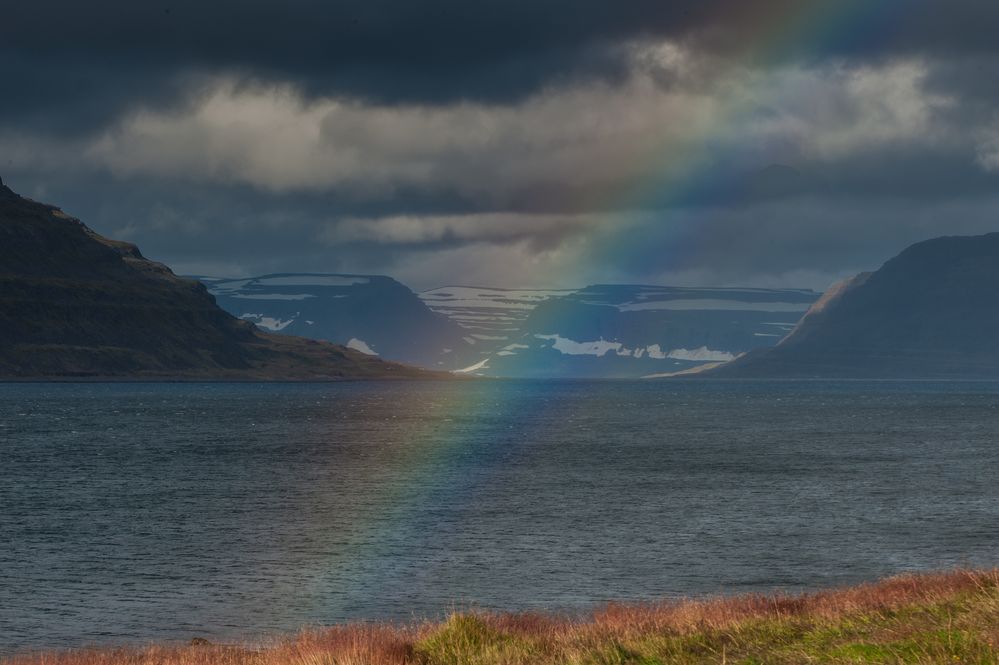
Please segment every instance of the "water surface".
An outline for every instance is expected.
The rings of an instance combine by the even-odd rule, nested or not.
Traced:
[[[161,640],[241,640],[329,622],[437,616],[453,607],[581,610],[602,602],[779,589],[791,591],[856,582],[902,571],[999,564],[999,383],[485,381],[456,383],[234,384],[0,384],[0,653],[40,648]]]

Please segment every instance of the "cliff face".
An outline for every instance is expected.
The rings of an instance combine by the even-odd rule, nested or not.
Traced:
[[[795,330],[775,348],[745,356],[711,372],[710,376],[745,377],[967,378],[999,378],[999,233],[970,237],[945,237],[914,244],[874,273],[860,275],[834,287],[809,312]]]
[[[339,346],[292,338],[277,339],[222,311],[201,283],[176,277],[166,266],[144,258],[133,244],[106,239],[55,207],[31,201],[0,185],[0,376],[17,378],[98,377],[154,377],[264,379],[310,379],[420,375],[419,370],[380,361]]]

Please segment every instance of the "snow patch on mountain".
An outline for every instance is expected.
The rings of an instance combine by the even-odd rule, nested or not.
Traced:
[[[357,338],[352,338],[347,342],[346,346],[351,349],[356,350],[367,355],[377,356],[379,354],[372,349],[366,342]]]
[[[237,299],[254,300],[305,300],[311,298],[317,297],[312,294],[278,294],[274,293],[260,294],[246,294],[234,293],[230,296]],[[216,295],[223,293],[220,291],[215,291]]]
[[[482,360],[470,366],[460,369],[453,371],[456,373],[471,373],[480,370],[488,368],[489,357]]]
[[[686,349],[682,348],[671,350],[667,357],[671,359],[699,362],[726,362],[736,359],[736,354],[723,351],[712,350],[704,346],[694,349]]]
[[[634,349],[627,348],[620,342],[613,342],[602,339],[593,341],[577,341],[563,337],[557,334],[547,335],[535,334],[536,338],[555,342],[550,347],[566,355],[590,355],[602,357],[611,352],[619,356],[639,359],[645,356],[652,359],[664,360],[668,359],[695,362],[720,362],[732,360],[737,356],[729,352],[710,349],[706,346],[693,349],[677,348],[665,353],[658,343]]]
[[[652,310],[671,310],[682,311],[705,310],[744,312],[806,312],[811,305],[810,303],[790,302],[770,302],[762,301],[752,302],[741,300],[676,300],[659,300],[648,302],[632,302],[614,306],[621,312],[638,312]]]
[[[667,359],[667,354],[663,352],[659,344],[653,344],[646,347],[644,351],[648,354],[649,358],[656,359]],[[641,358],[640,350],[636,350],[635,357],[637,358]]]
[[[332,286],[343,287],[370,283],[370,278],[362,277],[335,275],[314,275],[304,274],[302,275],[294,275],[265,277],[254,280],[256,284],[272,286]]]
[[[530,349],[530,345],[515,343],[514,344],[510,344],[502,348],[497,354],[499,356],[508,356],[517,355],[517,350],[522,349]]]
[[[452,308],[531,309],[539,303],[551,297],[572,293],[572,290],[518,290],[482,287],[449,286],[422,292],[419,296],[432,307]]]
[[[247,313],[239,315],[239,318],[250,321],[259,327],[274,332],[278,332],[287,327],[295,321],[296,317],[287,320],[283,320],[261,314]]]
[[[571,294],[572,290],[539,290],[457,286],[447,286],[422,292],[418,295],[430,309],[449,318],[463,328],[479,335],[487,335],[506,338],[511,333],[519,330],[533,310],[541,303],[551,298]]]
[[[592,355],[601,357],[611,351],[618,352],[622,351],[622,344],[619,342],[608,342],[604,340],[578,342],[561,336],[556,334],[552,335],[544,335],[536,334],[535,337],[544,340],[553,340],[552,348],[566,355]]]
[[[811,305],[807,302],[743,301],[739,300],[707,299],[674,299],[666,300],[639,302],[632,302],[615,305],[619,311],[626,312],[633,311],[666,310],[688,311],[701,310],[730,311],[794,312],[806,312]]]

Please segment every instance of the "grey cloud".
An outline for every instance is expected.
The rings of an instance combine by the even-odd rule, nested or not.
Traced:
[[[999,193],[988,196],[929,202],[916,199],[839,199],[803,197],[743,206],[689,209],[651,213],[632,228],[622,228],[602,238],[584,260],[595,265],[615,264],[614,256],[627,257],[630,274],[657,283],[677,282],[677,276],[695,274],[701,282],[721,285],[790,283],[787,276],[812,274],[811,282],[797,281],[799,285],[822,289],[836,276],[874,269],[910,244],[930,237],[984,233],[999,229],[999,218],[996,214]]]
[[[873,267],[909,242],[945,233],[995,230],[992,212],[999,197],[998,41],[999,3],[968,0],[940,3],[761,0],[662,3],[657,0],[513,2],[259,2],[77,3],[38,0],[5,6],[0,26],[0,80],[17,93],[0,103],[0,169],[5,180],[28,195],[62,205],[104,233],[138,241],[146,253],[189,272],[256,273],[292,269],[390,272],[421,286],[436,286],[456,274],[513,286],[575,286],[584,281],[689,281],[819,286],[844,271]],[[760,58],[761,35],[820,13],[837,20],[783,33],[782,48]]]
[[[363,245],[370,246],[391,246],[413,250],[434,251],[450,248],[483,245],[521,245],[534,254],[556,249],[568,238],[586,233],[598,223],[593,216],[526,213],[481,213],[475,214],[414,216],[400,215],[375,218],[348,218],[331,223],[320,231],[319,238],[331,247]]]
[[[390,198],[405,188],[478,202],[484,209],[577,212],[621,203],[632,183],[645,181],[645,189],[662,188],[664,206],[716,199],[720,186],[751,197],[816,190],[826,183],[851,191],[874,190],[866,180],[843,181],[856,167],[898,150],[927,154],[962,151],[972,165],[977,147],[966,127],[947,125],[938,111],[957,103],[953,98],[928,93],[923,86],[927,65],[919,61],[888,62],[879,66],[783,68],[768,71],[736,70],[713,84],[659,88],[657,71],[677,71],[681,78],[697,54],[666,44],[660,48],[666,61],[654,71],[639,57],[627,82],[619,86],[571,86],[551,89],[512,105],[374,105],[338,98],[308,99],[294,86],[251,85],[223,78],[204,85],[204,94],[181,108],[140,107],[113,126],[81,142],[61,146],[41,135],[35,145],[30,134],[0,132],[0,145],[22,170],[62,161],[80,168],[105,169],[119,178],[157,178],[185,183],[241,184],[276,193],[328,191],[358,200]],[[761,183],[753,174],[774,162],[793,164],[799,177]],[[872,172],[870,183],[901,183],[906,173]],[[655,193],[635,204],[653,205]],[[715,189],[700,192],[705,182]],[[770,89],[793,91],[774,95]]]

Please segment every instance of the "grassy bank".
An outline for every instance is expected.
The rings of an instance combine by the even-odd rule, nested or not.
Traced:
[[[584,618],[571,619],[539,614],[455,614],[443,622],[404,626],[355,624],[305,632],[262,649],[212,645],[173,646],[79,651],[27,655],[5,661],[7,665],[339,665],[570,663],[574,664],[745,663],[999,663],[999,570],[896,577],[878,583],[799,596],[754,596],[674,603],[608,606]]]

